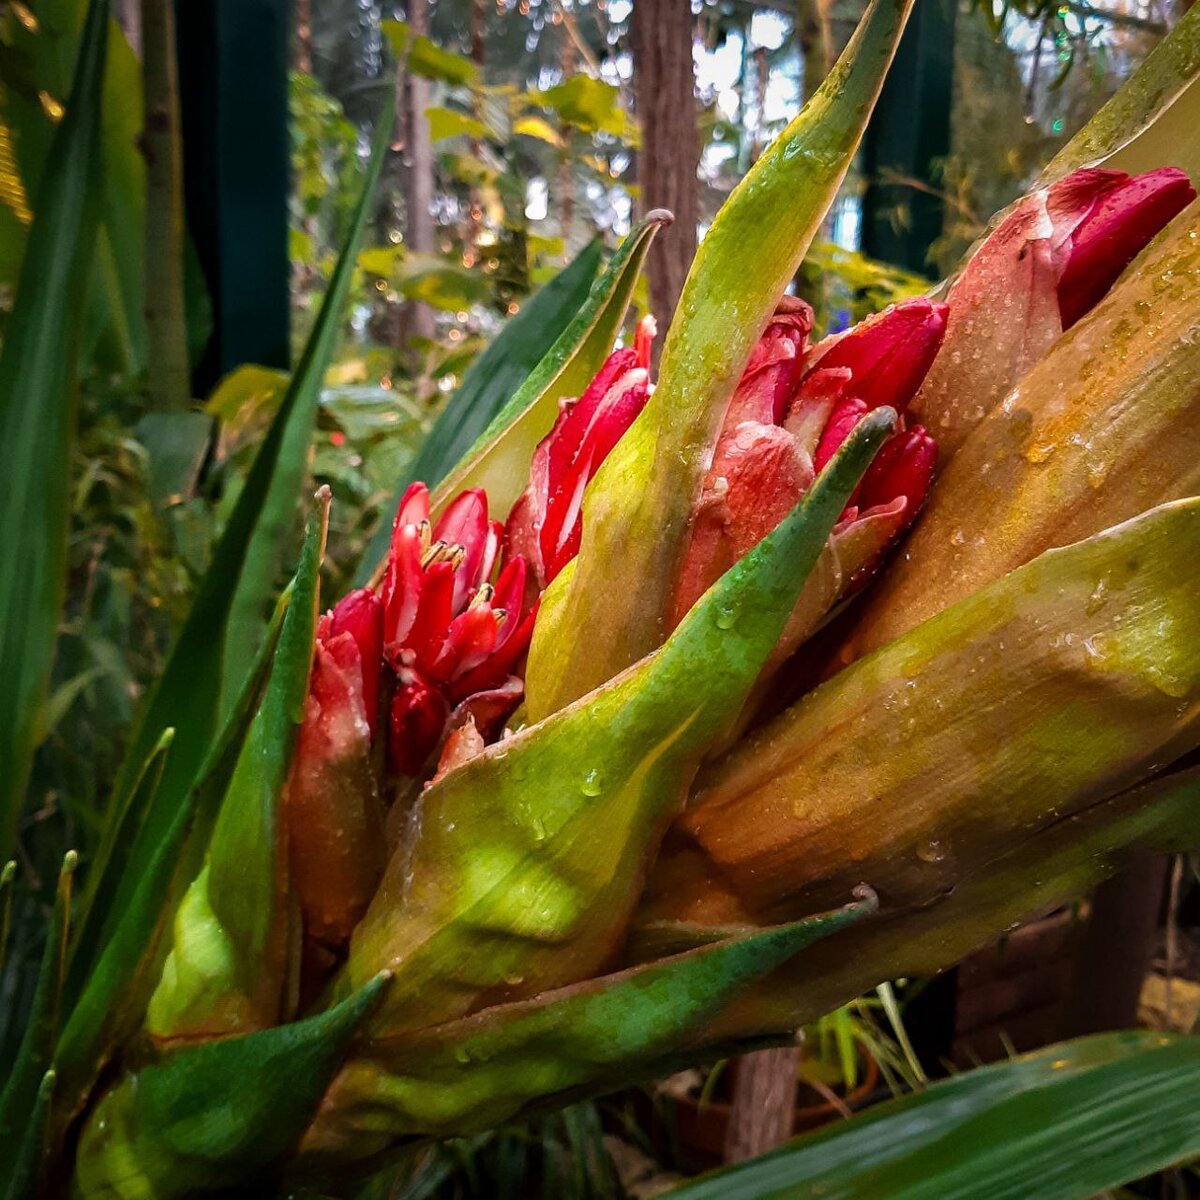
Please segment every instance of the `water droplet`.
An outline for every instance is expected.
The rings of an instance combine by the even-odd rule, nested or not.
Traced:
[[[724,630],[728,630],[732,628],[736,622],[737,616],[737,611],[735,607],[731,606],[723,606],[718,609],[715,622],[718,628]]]
[[[917,854],[921,861],[931,864],[938,864],[945,860],[947,852],[945,846],[939,839],[933,838],[920,844],[917,849]]]
[[[1057,448],[1056,444],[1051,442],[1031,444],[1025,452],[1025,458],[1030,464],[1038,465],[1047,461],[1054,453]]]
[[[581,792],[585,795],[591,797],[597,796],[601,793],[602,787],[602,783],[600,772],[594,768],[587,772],[581,784]]]

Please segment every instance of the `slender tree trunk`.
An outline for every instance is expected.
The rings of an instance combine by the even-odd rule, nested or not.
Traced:
[[[641,212],[663,207],[675,213],[674,225],[657,236],[648,256],[652,307],[664,327],[673,313],[694,254],[699,211],[697,172],[699,153],[693,65],[693,17],[687,0],[638,0],[633,8],[631,31],[635,99],[642,136],[637,168]]]
[[[184,234],[182,152],[176,59],[174,9],[171,0],[142,0],[141,25],[143,56],[144,118],[142,149],[146,162],[146,271],[144,305],[147,335],[149,385],[152,411],[185,411],[190,402],[190,367],[188,358],[184,290]]]
[[[428,81],[407,71],[402,82],[403,94],[402,106],[406,151],[405,206],[406,243],[411,253],[430,254],[435,250],[433,214],[433,156],[426,110],[430,102],[430,86]],[[432,339],[436,332],[434,310],[419,302],[407,302],[403,327],[410,336]],[[414,35],[426,35],[429,29],[429,0],[410,0],[408,19]]]
[[[797,0],[796,28],[803,65],[803,100],[808,101],[832,67],[834,58],[829,16],[829,0]]]
[[[799,1045],[758,1051],[744,1056],[737,1061],[736,1076],[724,1154],[726,1162],[737,1162],[756,1157],[781,1144],[792,1135],[796,1089],[796,1073],[800,1055]]]
[[[571,254],[575,212],[575,184],[572,166],[572,157],[569,147],[564,147],[559,158],[556,208],[558,214],[560,231],[564,242],[566,256],[569,260]],[[563,81],[567,80],[575,73],[578,55],[575,43],[569,31],[563,30],[560,64]]]

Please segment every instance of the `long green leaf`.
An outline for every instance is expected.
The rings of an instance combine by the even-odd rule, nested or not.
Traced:
[[[387,988],[388,976],[382,975],[330,1011],[308,1019],[244,1036],[181,1049],[125,1079],[100,1102],[83,1132],[78,1155],[75,1194],[83,1200],[121,1200],[133,1196],[170,1200],[277,1194],[271,1183],[307,1126],[355,1034]]]
[[[573,571],[560,574],[547,593],[560,598],[543,609],[535,631],[526,682],[528,715],[537,720],[597,686],[662,643],[667,607],[689,516],[723,413],[755,344],[802,259],[854,155],[910,9],[911,0],[873,0],[846,51],[816,94],[758,161],[723,206],[697,253],[666,339],[656,393],[589,486],[585,499],[583,543]]]
[[[1139,1032],[1109,1034],[1054,1046],[1003,1064],[979,1069],[878,1108],[754,1160],[671,1191],[672,1200],[944,1200],[1084,1200],[1107,1189],[1200,1154],[1200,1128],[1196,1100],[1200,1090],[1200,1038]]]
[[[877,909],[873,895],[833,911],[769,929],[738,933],[689,952],[540,995],[524,1002],[493,1007],[462,1020],[405,1035],[364,1040],[336,1081],[307,1140],[299,1169],[335,1167],[379,1155],[404,1137],[456,1136],[496,1126],[534,1107],[558,1106],[583,1091],[593,1094],[647,1076],[648,1068],[669,1053],[679,1053],[735,995],[817,941],[862,919]]]
[[[391,138],[391,110],[378,116],[375,142],[356,210],[312,332],[282,402],[280,415],[284,417],[276,466],[258,501],[254,526],[237,576],[227,576],[225,583],[232,593],[224,646],[225,674],[221,698],[221,711],[227,711],[239,689],[241,676],[259,642],[296,521],[296,502],[308,469],[307,455],[316,416],[323,379],[338,336],[347,296],[356,267],[356,254],[370,211],[370,206]]]
[[[434,488],[488,428],[502,406],[506,404],[552,347],[586,300],[600,263],[600,241],[592,240],[571,263],[535,293],[505,325],[470,368],[427,436],[412,466],[398,483],[391,500],[384,508],[385,518],[391,518],[408,483],[419,479]],[[390,519],[384,519],[369,544],[359,568],[358,584],[366,583],[386,554],[392,532]]]
[[[242,746],[217,818],[203,868],[186,893],[175,916],[172,948],[147,1011],[147,1029],[158,1038],[229,1035],[269,1026],[288,1018],[294,925],[286,862],[286,834],[282,827],[282,795],[299,726],[305,710],[316,627],[320,568],[328,517],[329,491],[318,492],[319,511],[311,517],[265,694]]]
[[[519,999],[587,977],[609,962],[623,940],[629,914],[667,821],[676,812],[701,756],[736,718],[771,652],[843,506],[895,421],[892,409],[880,409],[864,417],[812,488],[781,523],[704,594],[660,650],[577,704],[495,746],[433,783],[422,795],[416,841],[394,854],[374,899],[350,946],[349,985],[359,985],[381,968],[395,971],[398,979],[375,1024],[390,1034],[467,1014],[480,1000]]]
[[[81,285],[78,295],[86,298],[84,358],[116,373],[135,374],[145,363],[145,343],[142,317],[144,256],[145,162],[138,142],[142,124],[140,65],[121,27],[112,19],[108,21],[99,153],[103,155],[102,192],[98,198],[100,222],[95,239],[96,261],[89,288]],[[54,104],[66,99],[86,22],[88,0],[41,0],[31,8],[34,21],[9,20],[6,30],[7,62],[22,64],[9,85],[0,89],[0,108],[15,145],[17,166],[34,212],[41,210],[41,186],[49,181],[45,167],[56,128]],[[0,253],[0,278],[12,282],[11,273],[4,279],[5,266],[18,261],[26,248],[19,224],[4,231],[10,242]]]
[[[7,1179],[14,1173],[23,1144],[21,1133],[34,1110],[44,1074],[50,1069],[59,1026],[67,934],[69,923],[72,878],[77,864],[77,854],[71,850],[65,857],[59,876],[54,908],[49,926],[32,1007],[15,1061],[7,1072],[3,1090],[0,1094],[0,1179]]]
[[[131,873],[148,863],[171,825],[210,748],[222,705],[224,672],[240,686],[261,640],[261,631],[244,646],[241,660],[225,653],[235,580],[241,580],[253,546],[263,545],[256,533],[263,519],[274,529],[282,508],[283,488],[275,485],[278,478],[297,480],[302,472],[320,384],[335,339],[358,242],[369,211],[369,199],[387,147],[382,136],[376,144],[352,225],[305,353],[259,451],[163,673],[146,703],[114,788],[112,812],[122,812],[142,766],[163,730],[170,726],[176,730],[172,753],[154,801],[142,820],[138,839],[128,858]],[[107,858],[116,829],[108,824],[100,855]],[[287,489],[287,509],[292,513],[299,487],[295,482]],[[231,682],[224,689],[224,696],[237,695]],[[270,496],[279,500],[278,510],[267,504]]]
[[[8,535],[0,566],[0,760],[0,860],[9,854],[39,732],[39,720],[52,665],[65,578],[70,448],[75,414],[75,381],[83,308],[78,298],[92,258],[101,183],[100,136],[100,95],[104,77],[108,0],[92,0],[66,113],[56,132],[44,173],[47,180],[31,230],[12,312],[0,354],[0,445],[4,446],[5,468],[0,474],[0,509],[4,512]]]
[[[7,1185],[5,1200],[35,1200],[41,1193],[41,1181],[49,1142],[51,1104],[56,1084],[56,1073],[49,1069],[42,1077],[21,1134],[13,1139],[15,1143],[9,1169],[6,1175]]]

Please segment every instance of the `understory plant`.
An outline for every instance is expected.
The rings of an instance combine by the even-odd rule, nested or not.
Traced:
[[[31,1019],[0,1094],[0,1171],[9,1195],[141,1198],[345,1193],[405,1151],[780,1039],[886,979],[939,970],[1021,918],[1082,892],[1136,851],[1186,848],[1200,832],[1196,756],[1200,740],[1200,498],[1197,200],[1188,175],[1147,132],[1176,117],[1200,63],[1200,14],[1191,14],[1080,138],[1080,160],[1057,162],[991,229],[947,285],[822,338],[805,303],[785,294],[857,148],[912,0],[874,0],[831,76],[734,191],[701,245],[653,371],[654,318],[644,314],[628,344],[613,348],[650,241],[670,214],[652,212],[613,255],[584,305],[473,445],[403,492],[385,551],[345,596],[321,595],[331,491],[318,489],[294,576],[249,654],[228,653],[230,621],[280,487],[304,462],[319,385],[388,129],[377,140],[364,197],[311,337],[225,525],[209,571],[132,739],[94,861],[65,860]],[[59,199],[38,211],[0,363],[0,428],[44,489],[70,434],[63,302],[85,257],[107,5],[95,0],[51,166],[64,174]],[[54,553],[34,553],[0,572],[6,681],[5,787],[19,789],[47,669],[44,613],[63,583]],[[1133,1066],[1195,1084],[1196,1056],[1187,1044],[1114,1050],[1112,1072],[1063,1052],[1096,1087]],[[1195,1124],[1159,1122],[1155,1166],[1197,1142]],[[37,512],[30,474],[4,479],[9,511]],[[53,511],[31,529],[57,547]],[[1089,1192],[1126,1176],[1082,1173]]]

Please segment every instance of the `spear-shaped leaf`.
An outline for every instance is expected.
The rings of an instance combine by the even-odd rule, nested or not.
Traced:
[[[306,1140],[299,1161],[300,1171],[337,1167],[379,1155],[404,1138],[456,1136],[496,1126],[535,1106],[558,1105],[585,1091],[591,1094],[646,1076],[665,1055],[679,1053],[736,994],[812,944],[874,911],[874,897],[867,896],[838,910],[764,931],[734,934],[694,951],[481,1012],[472,1017],[410,1034],[362,1041],[339,1076]]]
[[[100,117],[107,40],[108,0],[92,0],[65,115],[54,136],[11,313],[0,352],[0,440],[7,464],[0,474],[0,502],[8,533],[0,567],[0,774],[0,858],[8,857],[39,732],[39,721],[51,669],[65,578],[70,449],[75,413],[75,379],[85,306],[78,301],[92,261],[101,186]]]
[[[0,1179],[8,1179],[15,1173],[23,1146],[22,1132],[35,1108],[43,1076],[51,1067],[59,1025],[66,942],[69,920],[72,878],[77,864],[77,854],[71,850],[65,857],[60,871],[56,895],[31,1010],[15,1060],[9,1067],[0,1097]],[[42,1136],[39,1131],[36,1139],[40,1148]]]
[[[378,1002],[388,983],[387,975],[377,977],[343,1003],[318,1016],[239,1037],[176,1050],[124,1080],[102,1099],[83,1130],[75,1173],[77,1194],[85,1200],[108,1200],[135,1195],[164,1200],[194,1200],[231,1194],[270,1195],[283,1163],[314,1116],[322,1096],[340,1065],[356,1032]]]
[[[469,369],[425,439],[412,466],[399,482],[383,512],[390,518],[409,483],[419,479],[434,488],[454,468],[491,425],[499,410],[516,394],[541,360],[549,353],[587,299],[600,262],[600,241],[592,240],[572,262],[523,304]],[[359,583],[366,583],[387,553],[392,531],[390,520],[385,518],[368,546],[359,569]]]
[[[318,495],[321,510],[311,518],[265,695],[242,746],[219,811],[203,867],[187,891],[174,918],[173,945],[147,1012],[147,1029],[157,1038],[227,1035],[267,1027],[287,1018],[294,917],[288,883],[285,834],[282,825],[282,794],[307,696],[316,624],[320,566],[328,514],[329,492],[324,487]]]
[[[844,54],[814,96],[752,168],[722,208],[697,253],[666,339],[656,393],[589,486],[585,502],[582,546],[573,568],[556,578],[536,629],[526,679],[529,716],[537,720],[604,682],[662,642],[667,605],[692,505],[726,406],[756,342],[803,257],[856,150],[909,11],[911,0],[873,0]]]
[[[40,1195],[43,1170],[48,1149],[51,1104],[56,1084],[56,1072],[49,1069],[41,1078],[30,1111],[26,1114],[22,1131],[11,1139],[14,1143],[6,1175],[7,1185],[5,1200],[35,1200]]]
[[[776,528],[705,593],[660,650],[579,703],[501,742],[440,779],[423,793],[413,823],[415,842],[397,852],[351,945],[348,981],[356,986],[382,968],[395,971],[398,982],[375,1023],[390,1034],[465,1015],[487,1000],[516,999],[587,977],[606,964],[619,945],[645,869],[705,750],[737,717],[846,501],[894,422],[893,410],[881,408],[863,419],[812,488]]]
[[[591,290],[587,300],[541,360],[433,494],[431,504],[436,511],[463,488],[482,487],[488,492],[490,510],[504,515],[522,492],[535,446],[553,426],[561,399],[580,395],[613,348],[649,246],[657,229],[671,219],[670,214],[656,209],[624,240]],[[378,544],[386,545],[381,535]]]

